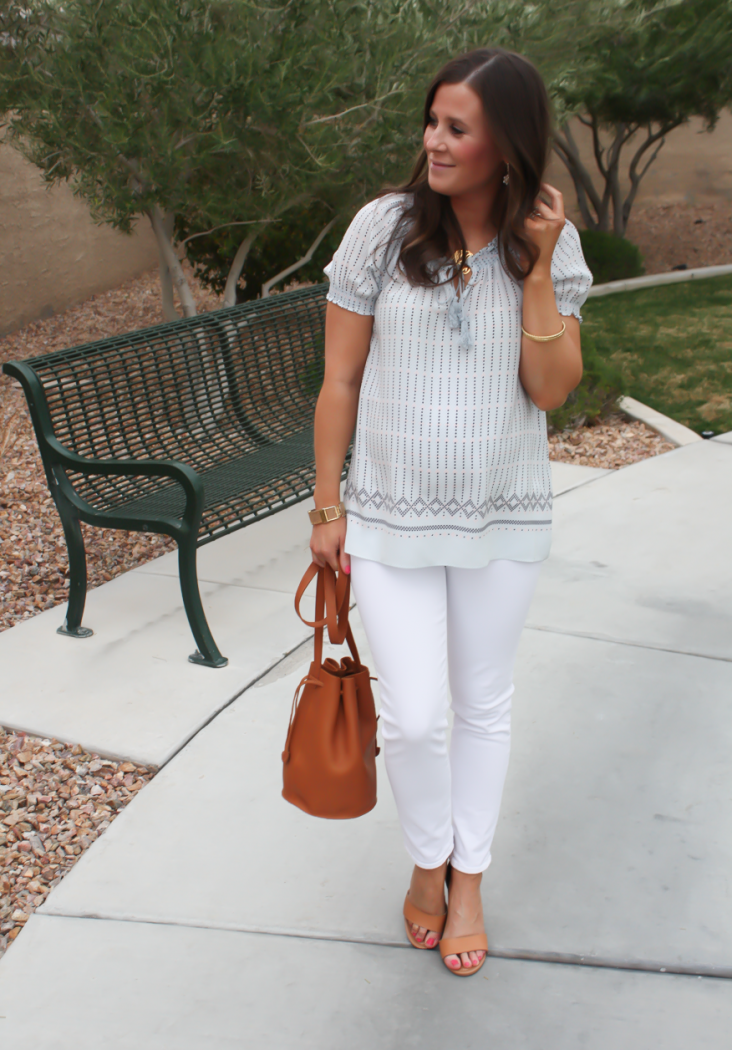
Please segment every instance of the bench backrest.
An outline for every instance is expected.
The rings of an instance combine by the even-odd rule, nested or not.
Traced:
[[[86,457],[177,459],[203,471],[214,465],[285,438],[312,425],[313,410],[322,377],[326,285],[319,285],[76,347],[27,361],[43,386],[55,435],[66,447]]]

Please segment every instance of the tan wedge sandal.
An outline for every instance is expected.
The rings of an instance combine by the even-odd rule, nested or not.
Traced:
[[[443,962],[448,955],[458,955],[473,951],[482,951],[487,952],[476,966],[453,969],[445,964],[450,973],[459,976],[467,976],[478,972],[483,965],[487,957],[488,945],[486,933],[441,939],[439,943],[440,952]]]
[[[419,949],[433,950],[436,944],[430,948],[424,943],[418,942],[413,936],[410,929],[410,923],[423,927],[430,931],[434,931],[438,936],[442,933],[447,917],[447,909],[442,915],[431,915],[420,910],[413,905],[407,892],[403,910],[406,934],[409,941],[412,946]]]

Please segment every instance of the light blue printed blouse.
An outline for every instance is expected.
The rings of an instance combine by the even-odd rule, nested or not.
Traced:
[[[330,281],[328,300],[347,310],[374,317],[373,333],[361,387],[353,453],[345,491],[348,553],[398,567],[448,566],[481,567],[497,557],[530,562],[547,558],[551,542],[552,495],[545,413],[535,406],[522,387],[518,373],[521,344],[522,286],[503,270],[495,240],[471,258],[471,278],[458,296],[452,281],[433,288],[411,286],[386,246],[406,198],[391,194],[371,202],[357,213],[326,271]],[[578,317],[592,282],[575,226],[567,220],[554,251],[551,272],[559,313]]]

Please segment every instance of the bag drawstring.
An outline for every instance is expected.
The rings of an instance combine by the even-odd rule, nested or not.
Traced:
[[[379,756],[381,749],[377,744],[375,747],[375,754]],[[369,676],[370,681],[378,681],[378,677],[374,675]],[[377,723],[378,723],[380,716],[379,714],[376,718]]]
[[[282,753],[282,760],[285,764],[289,761],[290,753],[289,747],[298,703],[303,687],[308,684],[314,685],[318,687],[322,687],[322,682],[317,678],[313,677],[308,673],[300,682],[295,691],[292,704],[287,736],[284,750]]]

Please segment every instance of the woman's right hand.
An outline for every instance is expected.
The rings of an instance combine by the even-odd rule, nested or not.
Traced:
[[[329,565],[337,572],[340,567],[346,574],[350,574],[350,556],[345,552],[346,518],[342,517],[334,521],[315,525],[313,527],[310,545],[313,562],[321,567]]]

